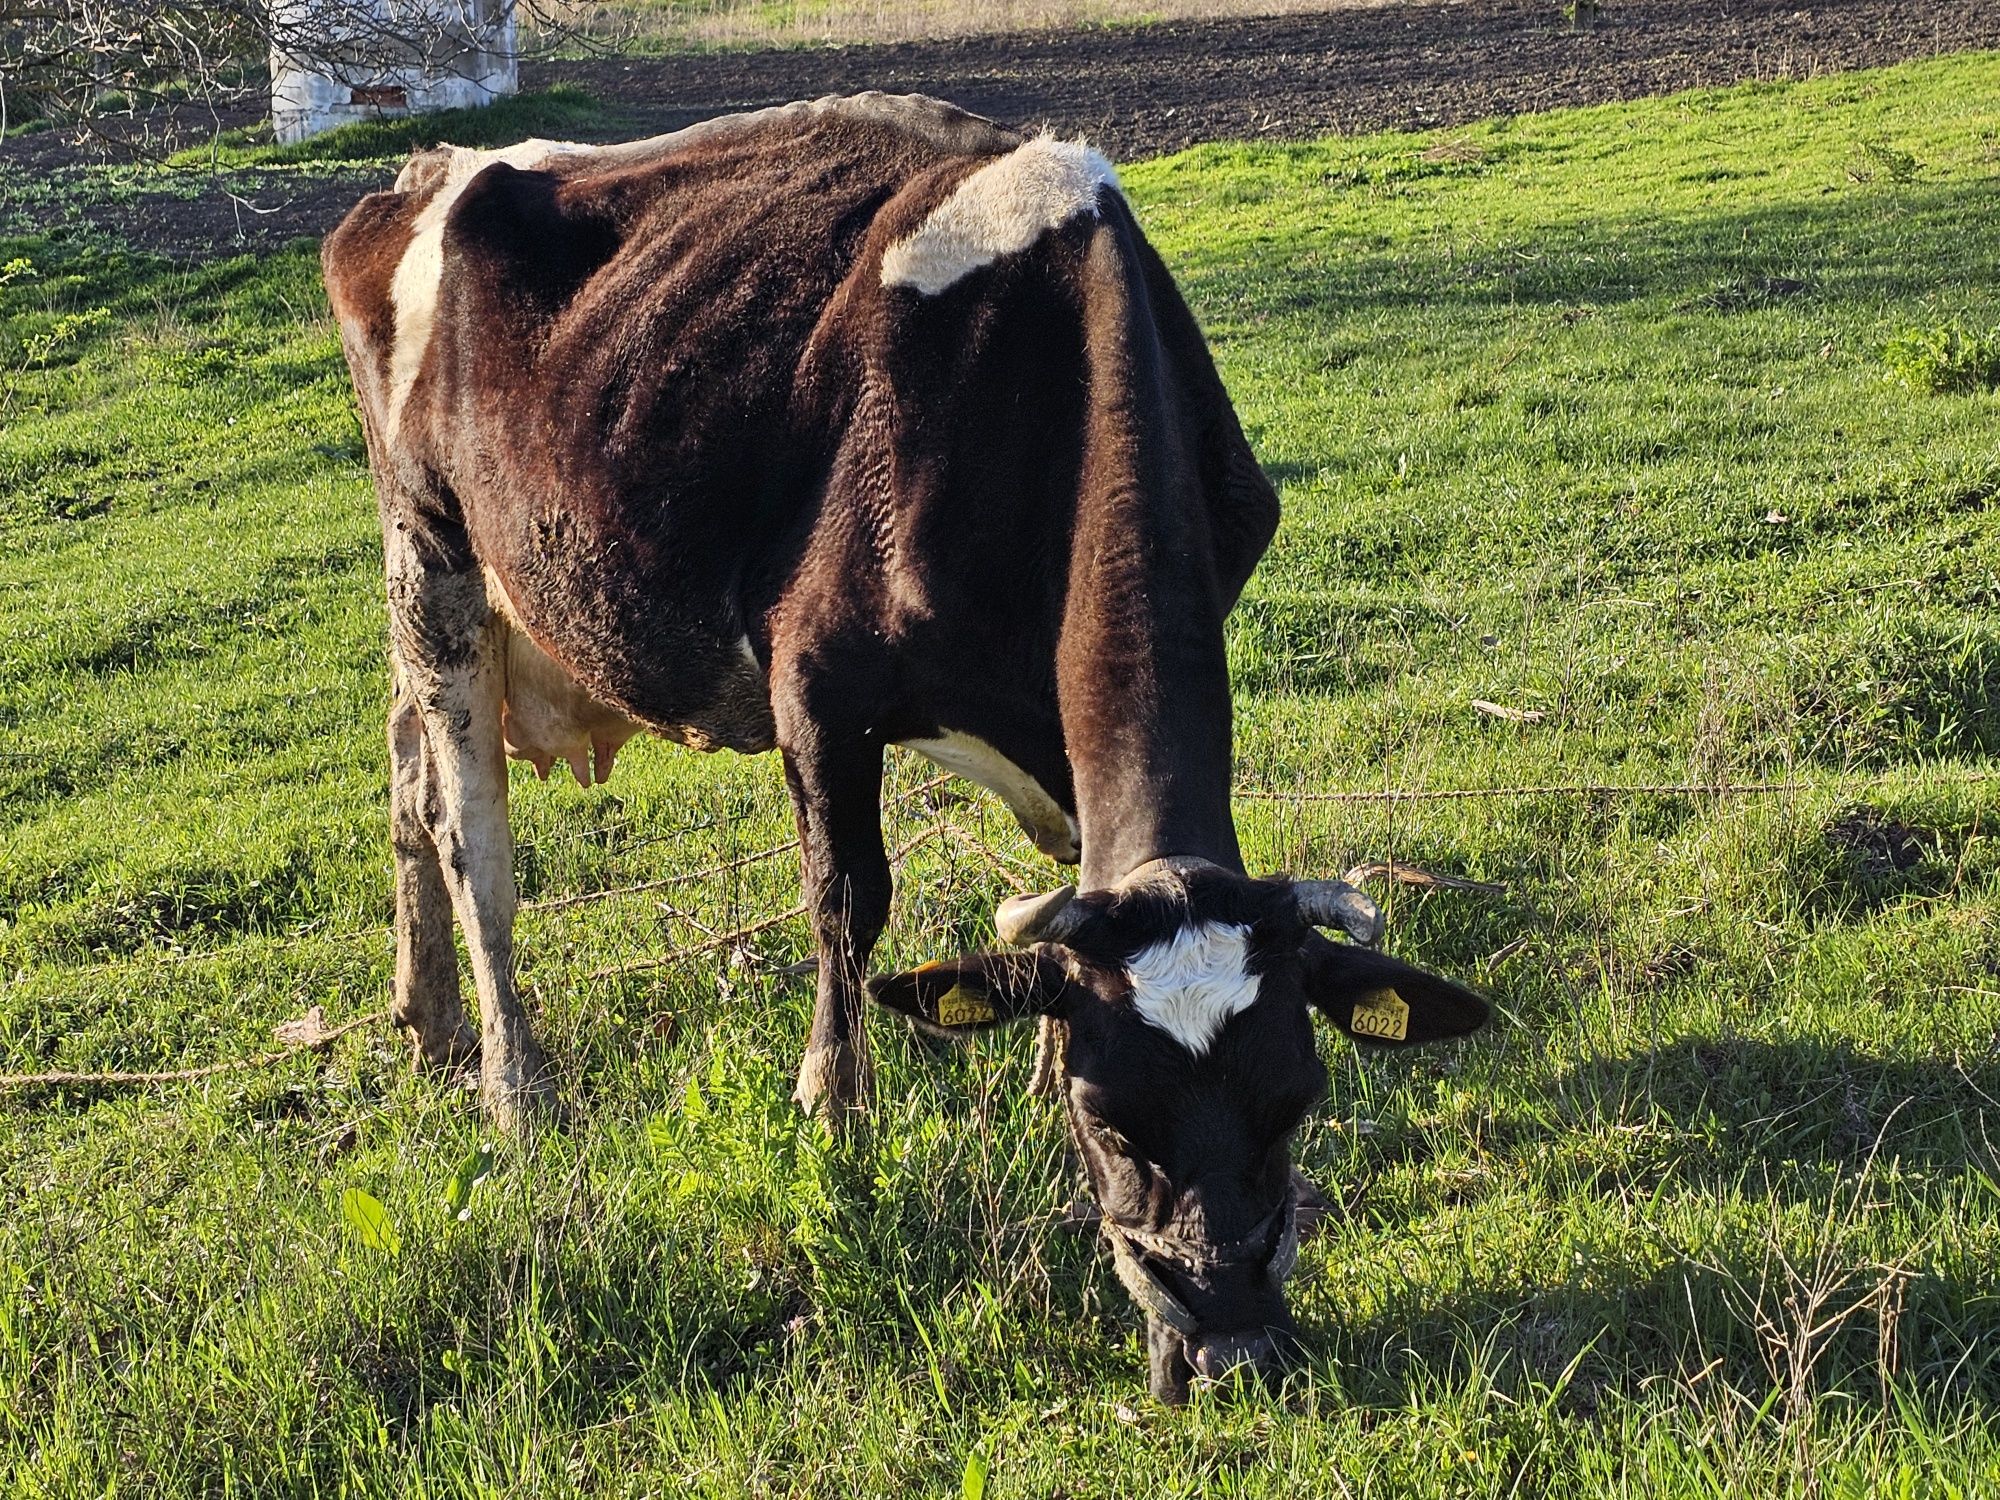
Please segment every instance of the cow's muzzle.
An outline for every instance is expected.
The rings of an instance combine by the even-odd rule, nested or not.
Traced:
[[[1244,1372],[1267,1378],[1280,1372],[1298,1352],[1298,1340],[1282,1300],[1282,1286],[1296,1264],[1298,1240],[1297,1199],[1290,1191],[1249,1233],[1230,1243],[1202,1243],[1119,1223],[1106,1213],[1099,1222],[1121,1281],[1148,1317],[1149,1386],[1156,1399],[1168,1404],[1184,1404],[1194,1381],[1219,1382]],[[1198,1288],[1226,1278],[1236,1282],[1248,1271],[1262,1283],[1259,1303],[1276,1311],[1251,1327],[1221,1329],[1204,1324],[1160,1274],[1159,1263],[1171,1265],[1177,1274]]]

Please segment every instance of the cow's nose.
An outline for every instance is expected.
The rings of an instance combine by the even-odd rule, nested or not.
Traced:
[[[1280,1364],[1280,1356],[1276,1340],[1269,1333],[1259,1332],[1254,1334],[1210,1336],[1194,1350],[1192,1361],[1197,1374],[1205,1379],[1218,1380],[1240,1369],[1262,1376],[1276,1374]]]

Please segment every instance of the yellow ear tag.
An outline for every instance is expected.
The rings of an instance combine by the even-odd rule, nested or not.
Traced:
[[[984,998],[960,984],[955,985],[937,1000],[936,1019],[939,1025],[950,1027],[993,1021],[995,1014],[994,1007]]]
[[[1400,1041],[1406,1039],[1408,1034],[1409,1006],[1393,988],[1386,988],[1366,998],[1354,1006],[1351,1018],[1351,1029],[1355,1035],[1372,1039]]]

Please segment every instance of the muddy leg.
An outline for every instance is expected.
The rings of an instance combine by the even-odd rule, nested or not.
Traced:
[[[418,709],[436,780],[436,799],[425,801],[424,818],[445,888],[466,938],[481,1011],[482,1099],[489,1114],[502,1129],[520,1126],[532,1095],[544,1086],[544,1063],[518,994],[512,967],[512,930],[516,901],[500,713],[504,689],[504,629],[489,610],[482,578],[476,570],[453,571],[424,562],[400,530],[387,535],[391,638],[403,684]]]
[[[465,1019],[451,929],[451,906],[426,821],[425,807],[438,799],[437,781],[424,742],[421,716],[415,703],[399,689],[388,719],[391,842],[394,856],[397,954],[391,1012],[393,1023],[410,1031],[417,1065],[443,1069],[465,1061],[477,1051],[478,1040]]]

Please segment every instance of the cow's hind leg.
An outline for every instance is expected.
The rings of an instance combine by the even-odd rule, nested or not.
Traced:
[[[809,726],[798,743],[786,745],[783,761],[799,829],[806,904],[818,946],[818,984],[813,1020],[794,1095],[801,1106],[837,1127],[846,1111],[866,1103],[871,1081],[863,1011],[867,959],[888,918],[891,877],[882,840],[880,806],[881,752],[878,744],[828,742],[815,726]]]
[[[423,814],[441,878],[464,934],[480,1003],[482,1095],[487,1111],[503,1128],[520,1125],[532,1094],[544,1087],[544,1065],[514,982],[511,932],[516,908],[501,711],[505,682],[503,626],[491,612],[477,568],[452,569],[421,559],[409,534],[392,526],[387,543],[391,638],[404,688],[419,712],[437,795],[424,799]]]
[[[477,1049],[477,1036],[466,1023],[451,929],[452,911],[424,809],[439,800],[438,775],[428,753],[419,709],[399,682],[388,722],[391,839],[394,861],[397,953],[391,1012],[394,1023],[410,1031],[418,1065],[446,1069],[469,1059]]]

